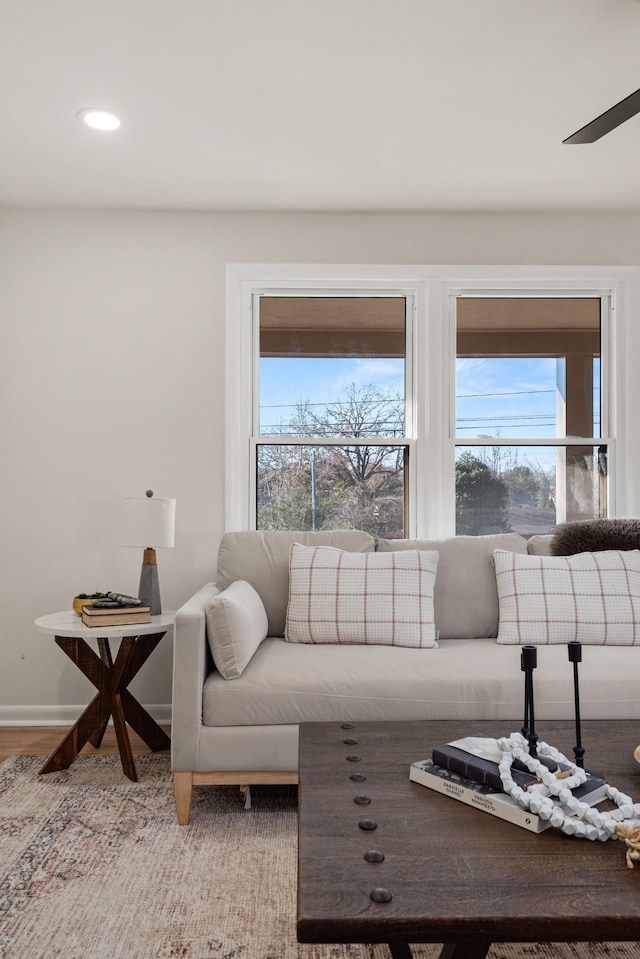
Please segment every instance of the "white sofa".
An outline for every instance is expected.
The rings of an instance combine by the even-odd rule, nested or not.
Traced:
[[[193,785],[297,782],[298,723],[310,721],[492,719],[513,721],[519,729],[523,714],[523,674],[520,667],[520,646],[497,644],[498,606],[493,549],[505,549],[517,553],[548,552],[548,537],[535,537],[528,542],[517,534],[426,540],[375,541],[367,533],[354,530],[325,532],[237,532],[224,534],[219,550],[216,582],[205,585],[176,613],[173,686],[172,763],[178,822],[190,822]],[[439,556],[434,596],[435,624],[439,632],[437,648],[420,649],[371,645],[311,645],[287,642],[283,637],[287,605],[289,548],[295,542],[311,545],[328,545],[355,552],[437,548]],[[250,583],[261,597],[268,619],[268,633],[237,678],[225,680],[213,662],[207,631],[207,606],[219,592],[240,580]],[[637,647],[585,646],[580,671],[581,714],[583,718],[640,718],[640,651]],[[540,646],[534,679],[536,719],[571,719],[574,714],[573,670],[564,645]]]

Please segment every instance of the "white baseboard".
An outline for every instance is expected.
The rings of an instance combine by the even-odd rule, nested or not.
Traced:
[[[86,708],[86,705],[54,705],[38,706],[34,705],[16,706],[0,706],[0,726],[72,726]],[[171,704],[166,704],[145,705],[150,715],[161,725],[171,725]]]

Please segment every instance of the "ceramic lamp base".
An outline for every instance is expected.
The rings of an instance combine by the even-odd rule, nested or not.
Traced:
[[[138,597],[147,605],[151,607],[151,615],[160,615],[162,611],[159,584],[158,571],[154,549],[147,548],[144,552],[144,557],[142,566],[139,586]]]

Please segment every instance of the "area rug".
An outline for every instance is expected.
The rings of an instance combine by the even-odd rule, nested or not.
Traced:
[[[45,757],[15,757],[0,765],[0,956],[4,959],[311,959],[390,959],[387,946],[300,945],[295,940],[296,854],[296,787],[253,787],[251,810],[244,810],[244,796],[234,787],[196,788],[191,827],[176,824],[168,755],[136,757],[140,782],[132,783],[123,776],[118,757],[80,756],[69,770],[40,777],[38,771]],[[601,943],[597,944],[493,945],[489,959],[637,959],[640,943]],[[414,946],[415,959],[436,959],[441,947],[435,945]]]

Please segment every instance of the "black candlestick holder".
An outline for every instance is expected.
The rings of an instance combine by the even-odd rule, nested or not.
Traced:
[[[535,717],[533,671],[537,666],[537,647],[530,645],[522,645],[521,650],[521,670],[525,673],[524,694],[524,717],[521,732],[528,743],[530,755],[538,760],[554,773],[558,764],[548,757],[539,757],[537,751],[538,736],[535,727]]]
[[[583,768],[584,766],[584,756],[585,750],[582,745],[581,736],[580,702],[579,693],[579,686],[578,665],[582,659],[581,643],[576,640],[568,642],[568,657],[573,666],[574,691],[575,726],[576,740],[576,744],[573,748],[576,765]]]
[[[522,734],[528,741],[530,755],[537,758],[537,742],[538,738],[535,729],[534,693],[533,688],[533,671],[537,666],[537,648],[532,645],[522,645],[521,650],[521,669],[525,673],[524,692],[524,716]]]

